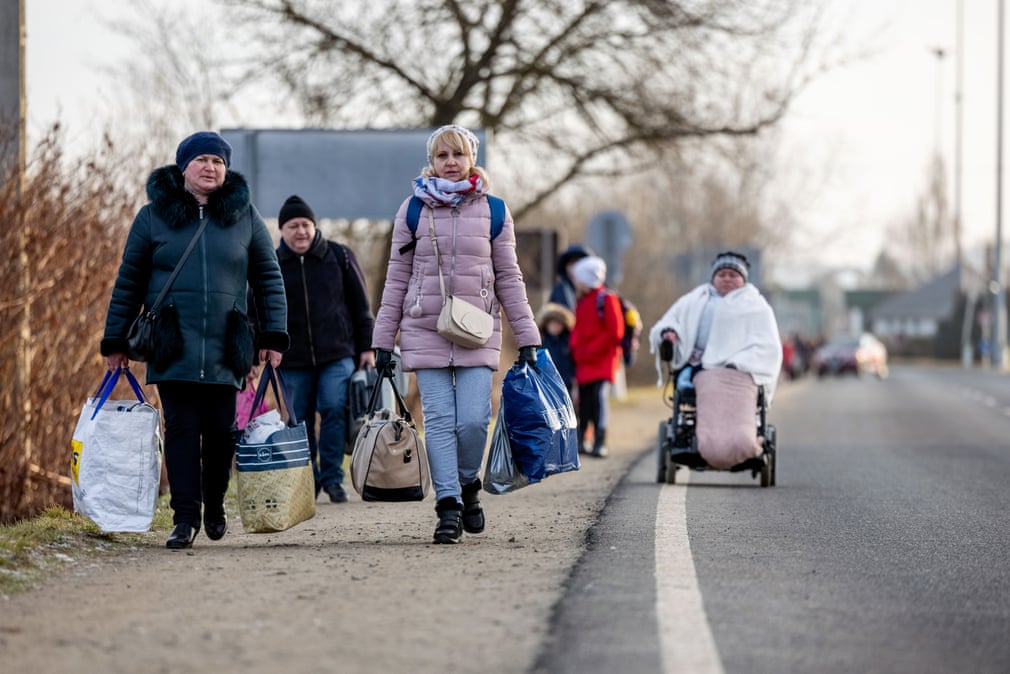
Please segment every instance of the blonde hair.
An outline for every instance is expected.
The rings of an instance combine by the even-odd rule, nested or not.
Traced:
[[[429,147],[435,148],[438,142],[443,142],[450,148],[455,151],[463,152],[468,159],[470,166],[469,175],[478,175],[483,182],[485,190],[489,189],[490,181],[484,169],[476,164],[476,160],[471,143],[461,132],[451,127],[445,127],[436,132],[429,141]],[[431,162],[432,156],[428,155],[428,165],[421,170],[421,176],[429,178],[437,176],[436,172]]]

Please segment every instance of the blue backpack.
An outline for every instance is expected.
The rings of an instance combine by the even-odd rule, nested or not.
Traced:
[[[413,196],[409,202],[406,217],[406,221],[412,236],[412,241],[399,249],[401,255],[415,248],[417,240],[416,232],[419,224],[420,215],[425,204],[419,197]],[[490,195],[486,195],[490,211],[491,224],[490,229],[490,238],[492,242],[500,233],[504,226],[506,209],[504,201],[500,198]]]

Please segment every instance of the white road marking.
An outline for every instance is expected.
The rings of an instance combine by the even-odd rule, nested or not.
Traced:
[[[724,672],[708,623],[704,608],[691,553],[686,520],[686,488],[691,470],[681,469],[677,475],[678,485],[661,485],[656,518],[655,549],[657,612],[662,670],[665,674],[700,673],[720,674]]]

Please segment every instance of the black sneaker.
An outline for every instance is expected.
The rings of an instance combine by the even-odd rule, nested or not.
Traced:
[[[348,498],[346,492],[340,483],[329,485],[324,489],[329,496],[331,503],[342,503],[347,502]]]

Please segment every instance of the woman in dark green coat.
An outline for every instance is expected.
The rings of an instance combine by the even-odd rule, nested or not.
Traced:
[[[166,544],[170,548],[188,548],[199,531],[202,517],[206,535],[214,541],[222,538],[227,527],[224,506],[234,451],[232,432],[235,415],[235,396],[252,364],[256,346],[261,359],[278,366],[288,343],[285,291],[271,235],[251,202],[247,183],[241,175],[228,170],[232,149],[220,135],[205,131],[189,136],[178,145],[175,164],[156,169],[147,181],[148,204],[140,209],[131,227],[110,302],[101,349],[110,369],[128,366],[127,333],[142,308],[150,308],[203,221],[208,223],[158,309],[155,352],[147,363],[147,382],[157,384],[165,419],[165,456],[175,527]],[[254,345],[247,317],[246,294],[247,283],[256,304],[258,345]]]

